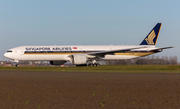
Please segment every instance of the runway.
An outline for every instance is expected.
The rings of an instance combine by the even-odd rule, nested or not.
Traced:
[[[101,108],[108,109],[126,109],[128,108],[133,109],[139,109],[172,108],[176,109],[180,107],[180,74],[176,73],[112,73],[91,73],[83,72],[79,73],[69,72],[55,72],[21,71],[0,71],[0,99],[1,109],[97,109]]]

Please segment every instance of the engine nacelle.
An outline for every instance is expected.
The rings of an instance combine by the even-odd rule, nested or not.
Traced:
[[[78,65],[85,64],[86,64],[86,63],[88,59],[85,55],[81,54],[73,54],[75,55],[71,55],[71,60],[72,64]]]
[[[50,61],[50,64],[53,65],[62,65],[67,61]]]

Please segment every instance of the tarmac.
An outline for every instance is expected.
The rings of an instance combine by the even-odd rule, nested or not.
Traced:
[[[0,71],[0,109],[102,109],[148,109],[179,109],[180,105],[180,74],[176,73],[91,73],[83,72],[79,73],[69,72],[55,72],[21,71]]]

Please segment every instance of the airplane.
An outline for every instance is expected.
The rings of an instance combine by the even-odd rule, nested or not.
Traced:
[[[144,39],[139,45],[67,45],[55,46],[57,45],[51,46],[21,46],[10,49],[4,54],[5,57],[10,59],[17,63],[16,66],[17,68],[19,61],[49,61],[51,65],[62,65],[67,62],[71,62],[73,64],[77,66],[100,66],[100,64],[96,61],[105,60],[125,60],[132,59],[149,55],[156,53],[162,52],[164,48],[165,49],[173,48],[173,46],[158,48],[160,47],[155,47],[158,38],[162,23],[157,23],[155,26]]]

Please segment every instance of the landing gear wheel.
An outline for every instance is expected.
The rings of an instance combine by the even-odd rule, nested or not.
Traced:
[[[94,65],[94,67],[99,66],[101,65],[98,63],[88,63],[87,66],[93,67]]]
[[[88,64],[87,66],[92,66],[92,64]]]
[[[16,64],[15,63],[15,67],[18,67],[20,65]]]

